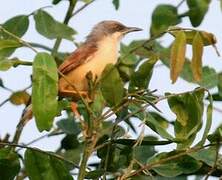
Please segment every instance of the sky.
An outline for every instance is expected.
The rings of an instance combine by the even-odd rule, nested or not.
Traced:
[[[145,29],[141,32],[135,33],[129,35],[124,38],[123,42],[128,43],[133,40],[138,39],[145,39],[149,37],[149,32],[151,16],[152,12],[158,3],[167,3],[178,4],[181,0],[157,0],[153,1],[149,0],[121,0],[120,9],[116,12],[110,0],[97,0],[83,11],[71,19],[69,25],[79,32],[75,37],[76,41],[84,41],[84,39],[94,25],[103,20],[117,20],[126,25],[139,27]],[[0,23],[1,23],[14,16],[22,14],[29,14],[39,8],[50,5],[51,0],[9,0],[1,2],[0,11]],[[169,71],[166,67],[162,66],[160,68],[156,68],[150,86],[151,89],[158,89],[158,93],[171,92],[181,92],[191,90],[198,86],[186,82],[182,80],[178,80],[174,85],[170,83]],[[218,42],[217,46],[220,52],[222,49],[222,24],[219,22],[222,18],[222,12],[220,8],[219,1],[212,1],[209,11],[201,25],[197,28],[214,33],[217,38]],[[30,85],[30,81],[31,67],[20,67],[18,68],[13,68],[6,72],[0,72],[0,76],[3,80],[5,85],[11,89],[15,90],[20,90]],[[3,107],[0,108],[0,137],[3,137],[7,133],[11,134],[15,132],[15,126],[17,123],[24,107],[22,106],[15,106],[7,102]],[[208,65],[215,68],[218,71],[222,71],[222,59],[217,57],[215,52],[211,47],[205,48],[203,61],[204,65]],[[24,40],[31,42],[38,42],[52,47],[54,42],[43,37],[35,32],[33,18],[34,17],[30,17],[31,22],[29,32],[24,36]],[[46,133],[47,132],[39,133],[33,120],[26,125],[21,138],[21,142],[28,142]],[[58,5],[45,9],[59,21],[63,20],[68,3],[65,1]],[[59,145],[58,142],[55,138],[49,138],[32,145],[47,150],[52,150]],[[22,59],[28,60],[32,60],[35,54],[31,50],[22,48],[16,51],[14,55]],[[175,118],[174,114],[170,112],[165,102],[158,103],[158,105],[167,117]],[[71,42],[63,41],[60,50],[65,51],[72,52],[75,47]],[[217,126],[221,120],[221,114],[215,112],[213,116],[213,129]],[[10,94],[6,91],[0,88],[0,102],[6,99]],[[180,27],[191,27],[190,21],[186,17]],[[168,37],[162,39],[163,43],[168,44],[172,39]],[[186,2],[181,9],[181,13],[187,9]],[[219,108],[222,104],[215,104]],[[190,50],[187,54],[190,55]]]

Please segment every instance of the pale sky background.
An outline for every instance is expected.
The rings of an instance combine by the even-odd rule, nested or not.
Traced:
[[[109,20],[107,19],[117,20],[129,26],[136,26],[144,29],[144,31],[130,34],[124,38],[123,42],[127,43],[132,40],[148,38],[152,12],[158,3],[171,3],[176,6],[181,0],[120,0],[120,9],[116,12],[110,0],[97,0],[95,2],[73,18],[70,21],[69,25],[79,32],[75,37],[77,42],[79,41],[83,41],[85,36],[88,34],[93,25],[103,20]],[[9,0],[1,2],[0,11],[0,23],[1,23],[14,16],[22,14],[29,14],[39,8],[50,5],[52,0]],[[156,68],[152,77],[150,89],[158,89],[158,94],[161,94],[167,91],[170,92],[181,92],[191,90],[197,86],[181,80],[177,81],[173,86],[170,82],[169,71],[166,67]],[[217,46],[220,52],[222,49],[222,13],[219,2],[218,0],[213,0],[210,6],[209,11],[201,25],[197,28],[214,33],[217,38],[218,42]],[[0,72],[0,76],[3,80],[6,86],[14,90],[20,90],[28,86],[30,82],[31,67],[26,67],[21,67],[14,69],[13,68],[6,72]],[[15,127],[20,117],[23,106],[15,106],[7,103],[2,107],[0,109],[0,136],[2,137],[7,133],[11,134],[15,132]],[[212,47],[205,48],[203,61],[204,65],[208,65],[215,68],[218,71],[222,71],[222,59],[218,58]],[[48,46],[53,46],[54,42],[36,33],[34,26],[33,17],[30,17],[30,27],[28,33],[22,38],[27,41],[42,43]],[[26,125],[20,140],[20,142],[28,142],[38,137],[44,133],[39,133],[33,120]],[[68,3],[65,1],[51,8],[45,9],[57,19],[61,21],[63,20]],[[47,150],[53,150],[54,148],[59,146],[59,141],[54,138],[49,138],[34,144],[40,148]],[[14,55],[22,59],[29,60],[33,60],[34,54],[31,50],[22,48],[16,51]],[[166,104],[162,102],[158,104],[165,116],[173,118],[175,117],[169,110]],[[64,41],[61,46],[60,50],[72,52],[74,49],[74,45],[70,42]],[[221,114],[215,112],[213,116],[213,126],[214,128],[222,121]],[[0,102],[6,99],[10,94],[6,91],[0,88]],[[184,18],[181,27],[191,27],[188,18]],[[187,8],[186,3],[184,3],[182,7],[180,13],[184,12]],[[164,38],[162,42],[169,44],[171,38]],[[217,103],[216,106],[222,109],[221,104]]]

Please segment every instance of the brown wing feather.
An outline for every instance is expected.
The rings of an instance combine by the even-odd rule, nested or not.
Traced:
[[[63,63],[59,66],[58,70],[64,74],[65,74],[73,70],[82,64],[91,56],[96,52],[97,48],[95,45],[90,45],[92,46],[87,45],[83,45],[77,49],[69,56],[65,59]]]

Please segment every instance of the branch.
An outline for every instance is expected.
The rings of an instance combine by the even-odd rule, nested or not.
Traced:
[[[201,91],[199,90],[203,90],[207,91],[206,90],[205,88],[199,88],[197,89],[196,89],[192,91],[188,91],[180,93],[174,94],[169,95],[160,97],[152,102],[154,104],[156,104],[161,101],[169,98],[185,94],[190,92]],[[143,111],[152,104],[148,103],[144,105],[144,106],[137,110],[133,112],[132,112],[123,118],[116,122],[117,124],[133,116],[134,115]],[[108,114],[103,118],[106,119],[110,117],[116,113],[117,112],[112,112]]]
[[[37,148],[31,147],[24,145],[13,143],[0,142],[0,145],[6,146],[17,147],[28,149],[33,151],[40,152],[40,153],[48,155],[56,158],[68,163],[73,165],[75,168],[79,168],[80,167],[73,162],[69,160],[68,160],[61,156],[57,154],[45,151],[42,150]]]
[[[40,48],[51,52],[52,50],[53,49],[49,47],[38,43],[30,42],[28,43],[33,47]]]
[[[131,177],[136,175],[145,170],[150,170],[155,167],[157,167],[171,160],[175,160],[185,155],[187,155],[191,153],[197,152],[207,147],[218,145],[218,143],[214,144],[216,143],[212,143],[201,147],[197,147],[191,148],[182,152],[179,153],[175,155],[170,156],[166,158],[164,158],[156,162],[151,163],[146,165],[135,171],[131,173],[127,176],[126,177],[122,177],[121,180],[127,179]]]

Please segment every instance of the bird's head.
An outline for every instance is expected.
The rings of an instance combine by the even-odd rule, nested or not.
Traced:
[[[89,41],[89,39],[91,40],[98,41],[105,37],[109,36],[116,39],[116,40],[120,40],[123,36],[131,32],[139,31],[143,30],[142,29],[135,27],[128,27],[117,21],[107,20],[105,21],[103,21],[94,26],[93,30],[92,31],[87,38]]]

